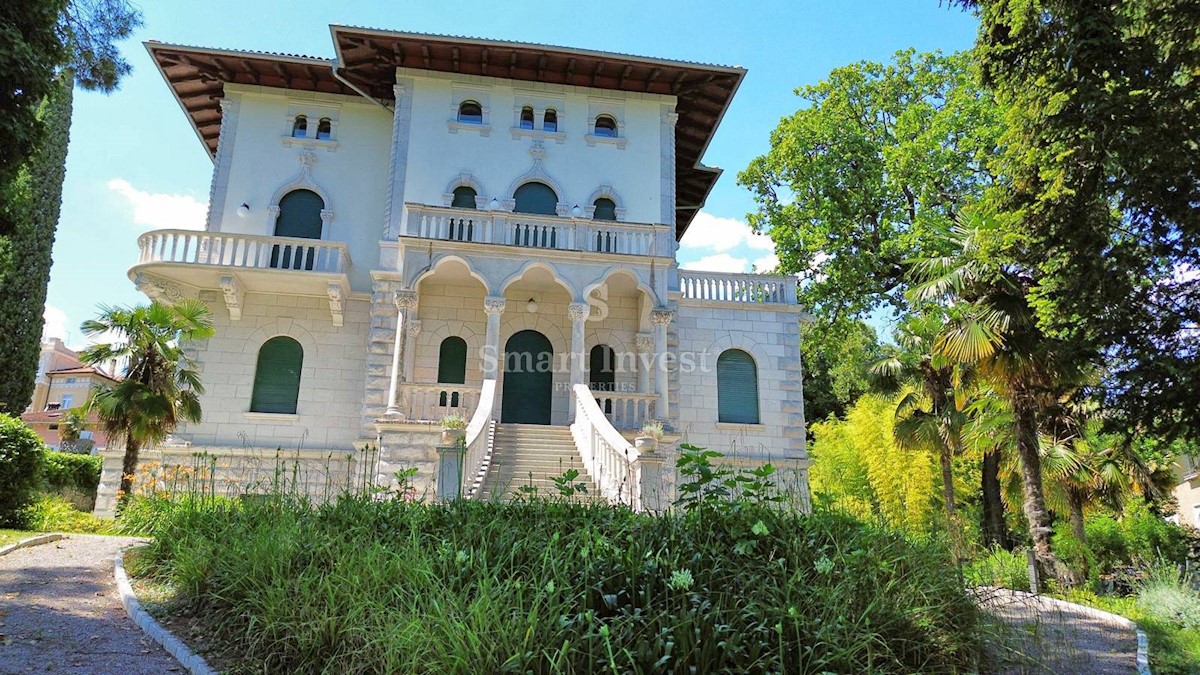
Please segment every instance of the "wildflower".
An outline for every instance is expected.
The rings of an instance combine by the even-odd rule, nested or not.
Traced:
[[[672,572],[671,578],[669,583],[670,587],[676,590],[687,590],[694,584],[694,578],[689,568]]]

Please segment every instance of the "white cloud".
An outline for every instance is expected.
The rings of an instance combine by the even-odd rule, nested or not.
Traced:
[[[118,178],[108,181],[107,188],[123,197],[133,210],[133,223],[145,229],[175,229],[204,230],[207,214],[207,206],[190,195],[180,194],[146,192],[136,188],[125,179]]]
[[[681,269],[716,272],[741,273],[746,271],[749,263],[747,259],[735,257],[725,253],[716,254],[707,256],[691,262],[681,263]]]
[[[752,249],[770,251],[774,251],[774,243],[769,237],[754,233],[746,223],[736,219],[719,217],[702,211],[696,215],[680,243],[682,248],[707,249],[719,252],[724,252],[743,244]]]
[[[47,303],[44,308],[43,316],[44,320],[43,339],[54,338],[58,338],[66,342],[70,330],[69,328],[70,324],[66,313],[61,309]]]
[[[753,262],[754,269],[758,272],[767,272],[775,270],[779,264],[779,259],[773,252],[767,255],[756,259]]]

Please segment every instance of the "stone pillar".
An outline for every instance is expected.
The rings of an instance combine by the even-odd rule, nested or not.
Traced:
[[[210,188],[209,208],[206,219],[206,231],[219,231],[228,191],[230,169],[232,161],[232,153],[239,117],[240,98],[226,98],[220,99],[221,119],[216,153],[213,164],[213,176]]]
[[[417,337],[422,329],[422,325],[421,320],[409,317],[406,322],[406,328],[407,340],[404,352],[404,361],[402,373],[402,382],[409,382],[413,381],[414,375],[413,376],[415,358]]]
[[[636,365],[638,378],[638,393],[643,394],[651,393],[650,384],[651,361],[647,357],[653,355],[654,343],[653,335],[649,333],[637,333],[636,338],[637,361]]]
[[[409,290],[401,290],[394,293],[394,301],[397,311],[395,338],[393,350],[392,369],[388,397],[388,407],[385,415],[391,417],[403,417],[399,399],[399,385],[403,379],[403,370],[406,335],[406,328],[405,323],[409,311],[417,306],[417,295],[415,291]]]
[[[635,507],[638,511],[657,513],[664,511],[671,503],[670,495],[666,494],[667,488],[664,478],[664,473],[666,465],[666,457],[661,452],[641,453],[635,463],[635,471],[638,493]]]
[[[465,446],[460,443],[449,446],[441,445],[437,447],[438,459],[438,465],[436,481],[436,500],[441,501],[451,501],[457,499],[461,496],[462,480],[462,463],[465,452]]]
[[[500,350],[500,320],[506,305],[505,298],[500,296],[489,296],[484,299],[484,310],[487,316],[484,352],[482,356],[483,379],[498,379],[501,361],[503,356]]]
[[[590,313],[590,306],[586,303],[573,302],[568,305],[568,314],[572,323],[571,342],[571,366],[570,377],[571,393],[569,400],[568,419],[574,422],[575,408],[575,386],[584,382],[584,349],[585,323]]]
[[[382,238],[386,240],[396,240],[399,233],[398,226],[403,208],[404,187],[406,180],[409,129],[411,116],[412,96],[407,96],[408,88],[405,84],[399,82],[393,86],[395,101],[387,181],[384,204],[384,223]]]
[[[655,377],[656,392],[658,396],[656,413],[656,417],[663,420],[669,419],[669,388],[667,346],[667,328],[675,316],[675,311],[664,308],[656,308],[651,311],[650,320],[654,328],[654,365],[656,370]]]

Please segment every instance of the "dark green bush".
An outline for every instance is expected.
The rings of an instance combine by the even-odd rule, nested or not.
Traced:
[[[1119,521],[1109,515],[1098,514],[1087,518],[1085,525],[1085,532],[1089,548],[1092,550],[1100,574],[1110,574],[1122,567],[1130,565],[1131,561],[1124,531]]]
[[[102,468],[102,458],[98,456],[46,451],[43,474],[49,487],[56,489],[73,488],[86,493],[94,493],[98,486]]]
[[[44,454],[44,446],[41,438],[18,418],[5,414],[0,414],[0,526],[19,527],[23,525],[25,507],[32,503],[40,486]]]
[[[1119,518],[1103,514],[1090,515],[1085,522],[1085,534],[1099,574],[1111,574],[1131,567],[1142,568],[1164,561],[1177,565],[1183,565],[1194,556],[1199,543],[1195,529],[1176,525],[1153,513],[1142,500],[1134,499],[1128,503]]]
[[[942,545],[910,541],[899,534],[825,511],[810,516],[749,506],[725,514],[705,509],[655,517],[622,509],[547,502],[420,504],[347,497],[322,507],[282,498],[238,502],[195,497],[173,502],[133,498],[122,517],[130,528],[148,530],[155,536],[141,572],[173,581],[183,600],[194,605],[252,669],[276,672],[767,672],[962,672],[974,662],[976,614]]]

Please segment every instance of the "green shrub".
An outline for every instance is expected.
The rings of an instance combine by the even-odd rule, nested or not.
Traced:
[[[1098,583],[1098,571],[1094,556],[1088,545],[1081,542],[1074,536],[1068,523],[1061,521],[1055,524],[1052,539],[1053,549],[1059,560],[1072,572],[1077,586],[1088,582],[1094,589]]]
[[[1088,545],[1094,555],[1098,574],[1110,574],[1122,567],[1130,565],[1131,559],[1122,525],[1113,517],[1103,514],[1098,514],[1087,518],[1085,528]]]
[[[193,497],[173,501],[133,498],[122,517],[124,527],[148,528],[154,536],[140,571],[173,582],[183,601],[201,609],[219,638],[235,646],[239,659],[281,672],[698,672],[962,672],[976,657],[976,608],[964,591],[944,545],[909,540],[897,533],[825,511],[806,516],[775,508],[703,509],[664,515],[637,514],[621,508],[552,502],[420,504],[346,497],[322,507],[280,497],[243,501]]]
[[[97,490],[102,468],[102,458],[98,456],[46,451],[43,474],[49,487],[56,489],[71,488],[87,493],[93,493]]]
[[[1150,511],[1149,507],[1140,499],[1133,499],[1126,507],[1122,519],[1122,525],[1125,533],[1129,556],[1136,563],[1148,564],[1158,560],[1165,560],[1178,565],[1183,565],[1192,554],[1197,544],[1195,530],[1189,530],[1169,522],[1160,516]]]
[[[112,521],[98,518],[88,513],[80,511],[64,498],[53,495],[43,495],[24,509],[23,517],[26,527],[35,531],[50,532],[63,532],[97,534],[108,534],[113,530]]]
[[[0,414],[0,526],[20,527],[26,525],[23,521],[25,507],[32,503],[40,486],[45,447],[37,434],[17,418],[6,414]]]
[[[1137,601],[1141,609],[1151,616],[1163,621],[1167,621],[1185,629],[1200,629],[1200,595],[1186,581],[1174,565],[1162,564],[1149,570],[1145,578],[1137,585]]]
[[[972,585],[992,586],[1022,591],[1029,591],[1030,587],[1026,557],[1023,551],[1008,551],[1002,548],[995,548],[983,557],[972,562],[965,566],[963,571],[965,579]]]

